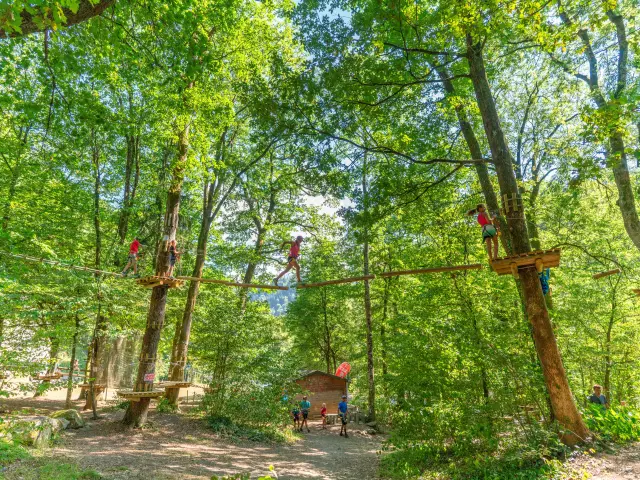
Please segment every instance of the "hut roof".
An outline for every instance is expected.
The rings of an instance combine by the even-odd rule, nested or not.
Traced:
[[[307,377],[316,374],[326,376],[328,377],[342,380],[346,382],[346,378],[340,377],[336,375],[324,372],[325,371],[315,370],[304,370],[306,371],[302,371],[300,377],[297,378],[300,379],[305,378]]]

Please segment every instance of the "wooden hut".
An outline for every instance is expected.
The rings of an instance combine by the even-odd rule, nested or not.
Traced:
[[[319,418],[322,403],[326,403],[328,413],[337,413],[338,405],[341,400],[341,396],[347,393],[347,383],[346,379],[320,371],[316,370],[304,373],[296,382],[308,396],[308,399],[311,403],[310,418]],[[296,396],[296,400],[301,400],[303,394]]]

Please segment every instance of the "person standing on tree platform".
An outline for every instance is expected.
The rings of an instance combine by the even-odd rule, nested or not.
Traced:
[[[499,231],[496,224],[496,216],[494,215],[490,217],[484,204],[478,204],[476,208],[466,212],[469,217],[477,214],[477,222],[481,225],[483,242],[485,243],[490,263],[498,257],[498,241]]]
[[[347,395],[342,395],[342,400],[338,406],[338,414],[341,420],[341,425],[340,436],[345,436],[343,437],[348,438],[347,430],[348,408],[347,399]]]
[[[308,401],[308,397],[305,395],[300,403],[300,406],[302,414],[302,423],[300,427],[301,433],[306,425],[307,431],[309,434],[310,430],[308,424],[308,417],[311,406],[311,403]]]
[[[593,386],[593,393],[588,397],[588,401],[595,404],[602,405],[605,409],[610,405],[605,395],[601,394],[602,387],[597,384]]]
[[[173,271],[178,257],[179,257],[180,253],[177,249],[176,239],[171,240],[169,248],[169,264],[168,277],[173,278]]]
[[[128,258],[128,262],[121,274],[126,277],[128,269],[132,266],[134,271],[134,275],[137,275],[137,260],[139,252],[140,244],[139,240],[136,236],[130,246],[129,254]]]
[[[303,236],[299,236],[293,241],[287,241],[282,243],[281,248],[287,245],[291,245],[288,256],[287,265],[286,269],[277,276],[274,280],[274,285],[278,286],[278,280],[284,276],[288,272],[293,268],[295,268],[298,283],[301,283],[300,271],[300,267],[297,261],[299,254],[300,250],[300,246],[303,241]]]

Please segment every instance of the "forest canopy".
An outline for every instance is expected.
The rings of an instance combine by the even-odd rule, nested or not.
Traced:
[[[640,10],[636,1],[533,0],[448,2],[317,0],[255,2],[250,0],[157,2],[59,0],[0,4],[0,370],[24,377],[78,360],[86,381],[151,392],[155,381],[189,379],[207,386],[207,415],[238,419],[240,398],[249,394],[274,404],[303,370],[334,372],[342,362],[350,363],[349,400],[390,434],[381,462],[383,475],[410,478],[430,469],[472,479],[477,469],[502,474],[512,468],[539,468],[543,460],[599,436],[587,398],[600,383],[609,408],[640,408],[638,299],[640,243],[638,167],[640,163]],[[145,423],[150,399],[130,403],[123,422],[137,427]],[[406,275],[397,271],[475,265],[482,268]],[[250,288],[246,284],[269,286],[288,263],[291,270],[278,281],[282,290]],[[74,386],[34,382],[33,393]],[[20,388],[0,382],[1,395],[18,395]],[[354,277],[360,280],[314,287],[315,283]],[[279,422],[275,409],[259,421],[266,425]],[[200,277],[244,285],[199,282]],[[167,402],[178,404],[177,391]]]

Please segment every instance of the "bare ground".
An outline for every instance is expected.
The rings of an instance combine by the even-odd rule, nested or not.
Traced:
[[[85,428],[66,431],[62,438],[46,455],[61,460],[69,459],[86,469],[94,469],[108,479],[208,479],[215,475],[226,475],[248,472],[254,477],[268,473],[269,465],[273,465],[280,479],[375,479],[377,469],[377,452],[382,439],[378,436],[368,435],[364,430],[352,429],[348,439],[339,437],[339,426],[329,426],[327,430],[322,430],[317,422],[311,424],[311,433],[302,433],[302,439],[294,444],[268,444],[246,441],[235,442],[220,437],[207,428],[202,420],[186,415],[158,414],[150,411],[148,428],[132,430],[127,429],[120,422],[124,412],[102,412],[100,420],[89,420],[90,414],[84,413],[89,425]],[[30,407],[45,411],[62,409],[63,401],[25,398],[3,401],[10,409]],[[8,479],[12,478],[10,469],[5,473]]]
[[[633,444],[620,449],[613,453],[601,453],[593,455],[585,454],[580,456],[572,461],[573,464],[578,471],[590,473],[589,479],[594,480],[636,480],[640,479],[640,444]]]

